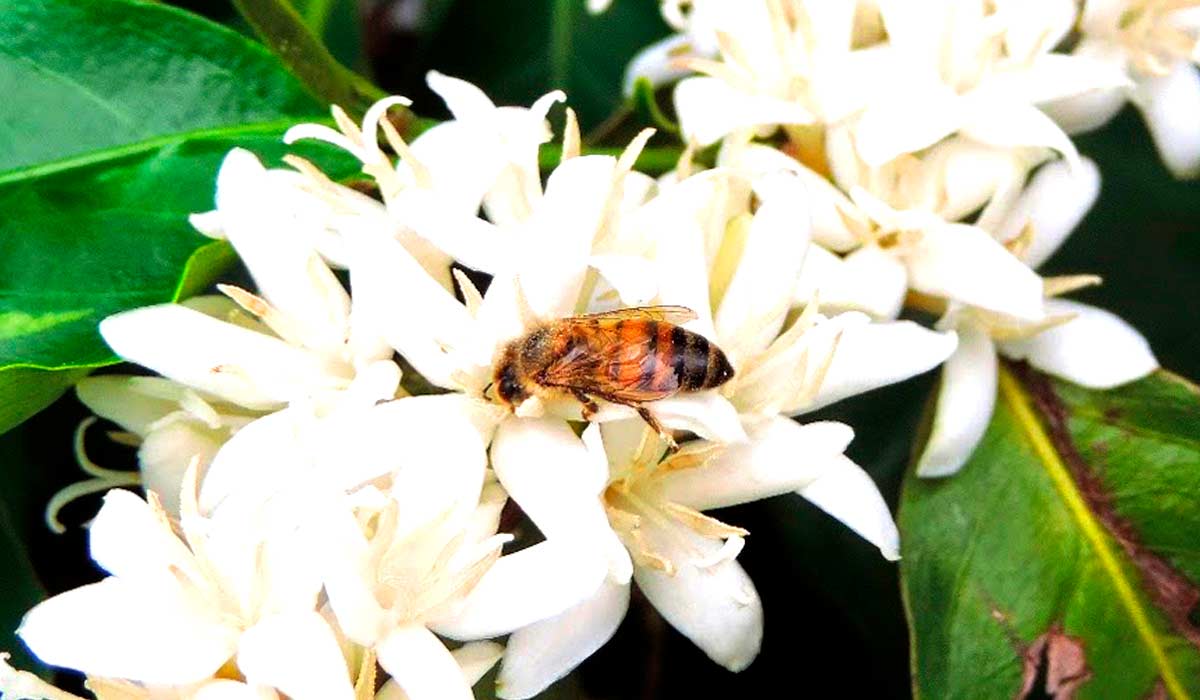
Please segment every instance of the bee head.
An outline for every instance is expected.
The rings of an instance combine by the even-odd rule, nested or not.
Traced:
[[[501,402],[511,408],[518,406],[529,396],[518,376],[515,365],[510,362],[504,362],[497,369],[494,380],[495,392]]]

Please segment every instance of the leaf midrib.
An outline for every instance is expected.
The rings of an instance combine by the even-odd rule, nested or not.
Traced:
[[[1095,552],[1119,599],[1127,611],[1138,634],[1151,656],[1167,691],[1173,698],[1189,698],[1154,629],[1148,614],[1133,585],[1123,570],[1104,527],[1094,516],[1038,417],[1018,380],[1006,368],[1000,368],[999,379],[1000,394],[1011,409],[1016,422],[1029,440],[1032,448],[1055,487],[1072,517]]]
[[[300,123],[324,123],[322,119],[294,117],[261,122],[255,122],[175,132],[118,146],[100,149],[31,166],[23,166],[0,172],[0,185],[43,177],[70,170],[82,168],[155,150],[184,141],[202,141],[281,131]]]

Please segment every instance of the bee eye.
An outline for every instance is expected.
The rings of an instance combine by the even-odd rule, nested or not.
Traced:
[[[513,368],[509,366],[502,371],[497,383],[497,392],[500,398],[509,403],[514,404],[523,399],[525,394]]]

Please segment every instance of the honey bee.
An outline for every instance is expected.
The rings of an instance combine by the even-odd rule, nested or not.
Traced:
[[[598,410],[596,399],[633,407],[647,424],[673,446],[673,441],[644,404],[682,392],[703,390],[720,386],[735,374],[724,353],[702,335],[686,330],[679,325],[697,317],[692,310],[678,306],[646,306],[571,317],[544,323],[506,346],[495,365],[493,383],[498,400],[512,411],[528,397],[566,394],[581,402],[583,417],[589,420]]]

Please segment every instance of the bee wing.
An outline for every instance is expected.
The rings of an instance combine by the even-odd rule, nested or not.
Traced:
[[[680,325],[697,318],[697,314],[692,310],[686,307],[674,305],[659,305],[656,306],[631,307],[573,317],[573,319],[591,321],[652,320]]]
[[[679,388],[672,367],[660,365],[650,338],[633,343],[621,339],[619,335],[610,331],[621,317],[605,316],[588,336],[590,340],[586,348],[580,347],[558,359],[543,370],[540,382],[547,385],[589,394],[617,403],[638,403],[660,399],[675,393]],[[574,317],[569,322],[586,322],[598,320],[594,316]],[[661,307],[644,307],[652,310]],[[665,307],[675,310],[682,307]]]

